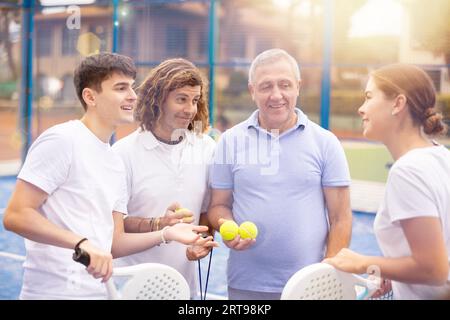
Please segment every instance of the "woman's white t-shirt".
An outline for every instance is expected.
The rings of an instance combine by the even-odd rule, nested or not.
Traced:
[[[374,222],[375,233],[381,250],[384,256],[393,258],[398,257],[411,256],[411,251],[407,240],[400,224],[400,220],[418,217],[435,217],[440,219],[448,256],[450,257],[450,151],[443,146],[434,146],[411,150],[396,161],[390,170],[386,186],[385,196]],[[441,297],[448,293],[450,289],[449,281],[445,286],[436,286],[413,284],[409,284],[393,281],[392,285],[395,299],[431,299]]]
[[[111,250],[114,223],[113,222],[112,211],[126,213],[126,185],[125,170],[121,160],[111,149],[109,144],[101,141],[78,119],[54,126],[42,133],[32,145],[18,178],[34,185],[47,193],[48,197],[39,210],[42,215],[58,226],[88,239],[95,246],[108,252]],[[106,291],[102,282],[87,273],[84,266],[72,260],[73,250],[35,242],[25,239],[26,253],[21,299],[106,299]]]

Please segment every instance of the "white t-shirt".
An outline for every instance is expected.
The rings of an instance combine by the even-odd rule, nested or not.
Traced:
[[[126,213],[126,197],[124,197],[126,187],[124,167],[119,157],[113,152],[108,143],[101,142],[81,121],[77,120],[57,125],[43,132],[32,145],[18,178],[33,184],[47,193],[48,197],[39,210],[41,214],[53,223],[88,239],[94,245],[108,252],[111,252],[113,229],[114,225],[112,215],[113,210]],[[26,240],[26,260],[24,264],[24,273],[23,284],[20,299],[106,299],[106,291],[102,283],[87,273],[84,266],[72,260],[72,250]]]
[[[194,224],[198,224],[200,213],[205,212],[209,204],[208,167],[213,155],[215,144],[214,140],[205,134],[199,136],[186,130],[186,137],[181,143],[174,145],[168,145],[158,141],[151,132],[139,129],[128,136],[118,141],[113,145],[113,149],[123,160],[127,171],[128,211],[129,216],[150,217],[158,217],[163,215],[170,204],[176,202],[193,212],[195,219]],[[174,267],[185,277],[190,286],[192,296],[196,295],[196,262],[188,261],[186,257],[186,246],[177,242],[172,242],[166,245],[157,246],[142,252],[115,260],[115,264],[121,266],[152,262],[161,263]]]
[[[447,252],[450,258],[450,151],[443,146],[435,146],[424,148],[419,148],[410,151],[395,162],[390,171],[386,186],[385,197],[375,219],[374,227],[379,246],[386,257],[396,257],[411,256],[411,251],[400,224],[400,220],[418,217],[436,217],[440,219]],[[394,299],[432,299],[443,295],[450,289],[450,285],[436,286],[409,284],[393,281]]]

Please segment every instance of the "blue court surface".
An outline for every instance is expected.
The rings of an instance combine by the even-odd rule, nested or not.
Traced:
[[[354,212],[352,239],[350,248],[362,254],[375,255],[381,255],[373,233],[373,223],[374,215],[365,213]],[[218,248],[214,249],[212,257],[207,293],[208,291],[207,299],[219,298],[221,297],[226,298],[227,294],[226,279],[226,263],[228,255],[228,249],[223,244]],[[0,256],[0,299],[7,300],[17,299],[19,294],[22,281],[22,262]],[[10,232],[5,231],[1,222],[0,227],[0,252],[4,252],[22,255],[25,255],[24,243],[22,238]],[[11,193],[15,183],[15,178],[0,178],[0,219],[3,219],[3,212]],[[203,287],[205,287],[209,259],[207,257],[201,261],[202,283]],[[220,234],[216,236],[220,239]]]

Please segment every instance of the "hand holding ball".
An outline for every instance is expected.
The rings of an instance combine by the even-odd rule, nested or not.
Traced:
[[[248,238],[252,239],[256,239],[258,232],[258,230],[256,226],[253,222],[247,221],[241,224],[239,228],[239,234],[242,239],[248,239]]]
[[[238,226],[234,221],[228,220],[227,219],[220,227],[220,231],[219,229],[222,239],[223,239],[227,241],[233,240],[237,235],[239,231],[239,227]]]
[[[186,213],[180,222],[189,223],[193,222],[194,220],[192,214],[189,209],[185,208],[179,208],[175,210],[175,213],[177,213],[181,212],[186,211]]]
[[[233,240],[239,233],[241,239],[256,239],[258,232],[258,230],[255,224],[249,221],[244,222],[239,226],[233,221],[229,220],[225,222],[220,226],[220,233],[223,239],[227,241]]]

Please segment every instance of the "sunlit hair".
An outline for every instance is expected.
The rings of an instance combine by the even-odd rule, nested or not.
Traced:
[[[416,66],[405,64],[394,64],[382,67],[372,72],[371,76],[378,89],[379,89],[389,98],[394,98],[400,94],[405,95],[409,111],[415,125],[423,126],[423,129],[426,134],[433,135],[445,134],[447,130],[447,126],[442,121],[442,114],[437,111],[435,107],[436,101],[436,91],[432,81],[426,72]]]
[[[87,105],[82,96],[82,93],[85,88],[90,88],[100,93],[102,90],[101,83],[108,79],[115,73],[127,76],[133,79],[136,77],[136,68],[134,62],[130,57],[114,53],[103,52],[98,54],[92,55],[84,58],[74,72],[74,83],[77,95],[84,109],[87,110]]]
[[[284,50],[277,48],[273,48],[275,49],[270,49],[263,52],[258,55],[253,61],[251,65],[249,70],[248,81],[249,84],[254,84],[254,78],[255,72],[258,67],[280,61],[281,60],[286,60],[291,66],[297,81],[300,81],[301,78],[298,64],[295,59]]]
[[[195,129],[199,130],[199,121],[201,124],[201,133],[205,132],[209,125],[207,100],[207,81],[201,74],[198,68],[190,62],[181,58],[177,58],[164,61],[152,70],[142,84],[138,87],[138,100],[134,115],[136,120],[139,122],[142,129],[149,131],[153,128],[158,120],[161,116],[161,108],[171,91],[187,86],[201,86],[201,94],[197,106],[197,112],[194,118],[188,126],[188,130],[193,130],[195,125]]]

